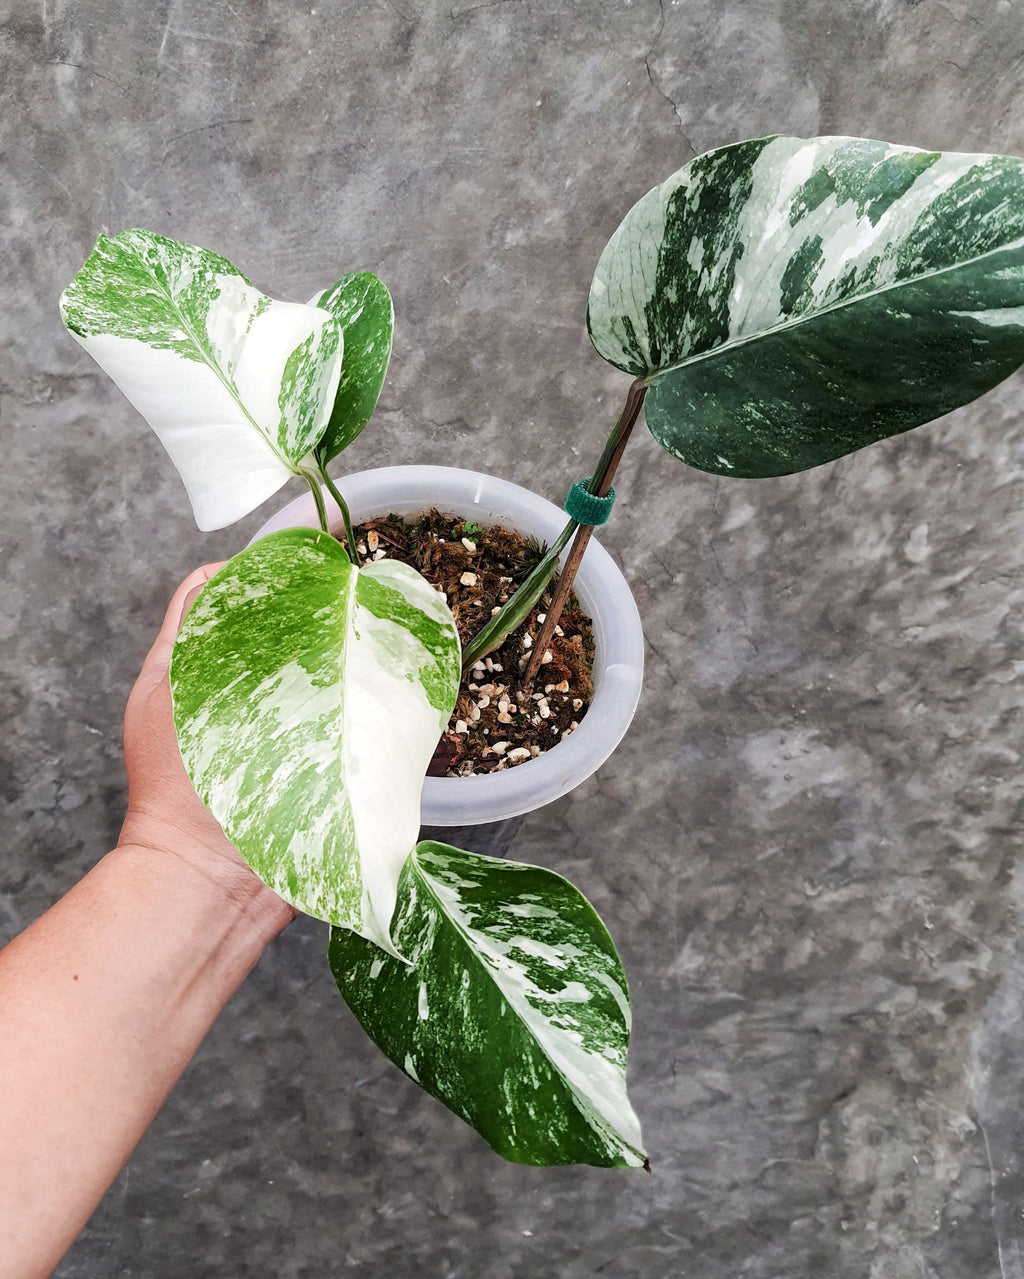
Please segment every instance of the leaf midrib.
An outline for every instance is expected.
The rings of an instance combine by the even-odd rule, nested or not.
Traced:
[[[676,371],[775,335],[783,333],[869,299],[972,266],[994,256],[1024,248],[1024,236],[1007,244],[943,268],[926,272],[873,289],[779,324],[770,326],[746,337],[727,341],[704,352],[688,356],[670,365],[642,377],[645,384],[653,387],[663,378]]]
[[[193,327],[168,288],[164,286],[159,277],[140,256],[135,255],[150,274],[167,298],[170,305],[207,367],[211,369],[228,391],[240,410],[253,428],[265,441],[278,459],[293,474],[301,474],[301,468],[291,462],[254,418],[242,401],[237,389],[220,368],[206,352]],[[250,287],[254,287],[248,279],[239,272],[239,277]],[[245,340],[247,341],[251,331],[251,320],[246,331]]]

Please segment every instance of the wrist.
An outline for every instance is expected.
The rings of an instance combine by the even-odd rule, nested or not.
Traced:
[[[119,844],[108,856],[165,899],[186,906],[196,919],[207,918],[232,931],[244,930],[265,946],[295,918],[298,912],[263,883],[232,848],[230,857],[213,853],[203,843],[192,843],[178,832],[162,834],[136,829],[127,821]]]

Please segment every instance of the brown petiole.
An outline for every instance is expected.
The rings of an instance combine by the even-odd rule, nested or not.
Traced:
[[[545,652],[549,646],[594,527],[580,524],[558,579],[552,601],[536,641],[525,674],[523,686],[530,693]],[[597,497],[607,496],[615,472],[641,409],[648,385],[639,376],[631,384],[620,417],[606,444],[590,482],[589,491]]]

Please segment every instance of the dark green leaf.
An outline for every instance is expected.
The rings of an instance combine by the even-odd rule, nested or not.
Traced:
[[[331,288],[311,299],[312,304],[328,310],[341,325],[344,335],[344,354],[339,384],[333,410],[327,427],[316,449],[317,458],[323,466],[336,456],[358,436],[374,411],[390,360],[393,330],[393,305],[388,289],[376,276],[366,271],[345,275]]]
[[[701,155],[633,206],[601,257],[591,291],[588,323],[595,346],[608,361],[651,382],[644,413],[655,439],[692,467],[739,478],[781,475],[815,466],[933,419],[987,391],[1024,362],[1024,162],[1016,158],[926,152],[863,139],[774,137],[738,144]]]
[[[410,857],[402,874],[392,932],[397,949],[413,963],[411,967],[344,929],[332,929],[329,959],[341,992],[369,1035],[403,1071],[478,1130],[497,1152],[515,1162],[549,1165],[575,1163],[620,1167],[643,1165],[638,1122],[626,1096],[625,1073],[630,1017],[625,979],[610,937],[592,908],[573,886],[549,870],[484,857],[426,841]]]

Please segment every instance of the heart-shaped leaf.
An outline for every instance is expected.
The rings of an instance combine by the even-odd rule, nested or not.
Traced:
[[[336,456],[358,436],[374,411],[387,370],[391,354],[394,317],[392,299],[385,285],[372,273],[358,272],[344,276],[331,288],[315,296],[309,304],[330,311],[344,332],[344,353],[339,384],[329,423],[316,449],[318,459],[323,466]]]
[[[133,228],[111,239],[102,237],[61,298],[62,318],[71,332],[152,426],[181,474],[201,530],[220,528],[249,513],[283,484],[318,443],[328,423],[339,381],[343,347],[341,326],[328,312],[313,306],[272,300],[258,291],[227,260],[198,247]]]
[[[426,768],[456,699],[460,673],[459,643],[451,614],[441,596],[414,569],[390,559],[357,570],[334,539],[314,530],[296,528],[272,534],[238,554],[206,584],[183,623],[172,657],[171,684],[179,746],[191,781],[232,842],[261,879],[300,910],[353,930],[390,950],[389,929],[401,869],[418,835],[420,793]]]
[[[596,913],[575,887],[551,871],[464,852],[441,844],[424,841],[410,857],[402,875],[393,927],[394,943],[412,965],[396,960],[344,930],[333,929],[328,957],[343,996],[372,1039],[404,1072],[479,1131],[496,1152],[515,1162],[545,1165],[576,1163],[621,1167],[644,1165],[639,1124],[626,1095],[625,1076],[630,1017],[625,976],[611,940]]]
[[[737,477],[780,475],[812,467],[939,416],[990,389],[1024,362],[1024,161],[1008,157],[927,152],[864,139],[771,137],[728,146],[700,156],[641,199],[627,215],[601,256],[591,289],[588,323],[596,349],[610,362],[649,381],[644,413],[653,435],[669,452],[699,469]]]

